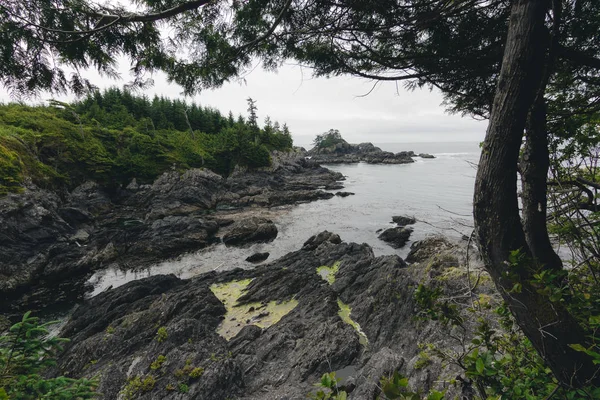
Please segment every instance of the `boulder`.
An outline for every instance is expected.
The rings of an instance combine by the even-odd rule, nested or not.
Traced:
[[[223,236],[222,241],[227,245],[236,245],[238,246],[252,243],[263,242],[268,242],[274,240],[278,233],[277,227],[271,220],[260,217],[249,217],[236,222],[232,224],[228,232]]]
[[[355,193],[349,192],[343,192],[339,191],[338,193],[337,191],[335,195],[339,197],[347,197],[351,195],[355,195]]]
[[[418,156],[425,159],[433,159],[436,157],[430,154],[424,153],[420,153]]]
[[[412,232],[413,232],[412,228],[408,228],[399,226],[387,229],[380,234],[378,238],[386,242],[391,246],[395,248],[400,248],[404,246],[408,241]]]
[[[416,223],[416,219],[415,217],[405,216],[393,216],[391,220],[399,226],[404,226],[411,225]]]
[[[456,246],[443,236],[434,236],[412,243],[410,251],[405,260],[410,263],[418,262],[422,262],[431,258],[437,254],[449,251]]]
[[[261,252],[263,253],[258,252],[246,258],[245,261],[253,263],[259,263],[265,260],[270,256],[270,252]]]

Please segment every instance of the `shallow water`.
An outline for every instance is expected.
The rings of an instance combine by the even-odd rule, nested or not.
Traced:
[[[479,159],[479,148],[476,142],[450,143],[378,144],[383,150],[395,152],[410,150],[435,154],[435,159],[415,158],[416,163],[395,165],[373,165],[364,163],[336,165],[326,165],[330,169],[341,172],[346,178],[344,191],[354,192],[354,196],[326,200],[269,210],[268,217],[274,220],[279,230],[277,238],[271,243],[256,244],[248,248],[229,248],[222,244],[160,263],[142,271],[128,272],[112,269],[100,271],[90,279],[95,288],[92,296],[110,287],[117,287],[129,281],[156,274],[173,273],[183,278],[214,270],[225,270],[237,267],[252,268],[252,264],[245,262],[245,258],[256,252],[271,252],[267,262],[299,249],[309,237],[326,229],[339,234],[344,241],[367,243],[373,248],[376,255],[395,254],[405,257],[410,247],[410,242],[402,249],[394,249],[378,239],[378,230],[394,226],[390,218],[395,215],[408,215],[418,218],[410,241],[420,240],[435,233],[453,237],[469,235],[472,229],[472,200],[475,171],[473,164]]]

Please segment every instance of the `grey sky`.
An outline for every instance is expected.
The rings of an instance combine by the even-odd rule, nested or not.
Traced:
[[[246,114],[247,105],[246,100],[249,96],[257,101],[259,117],[261,121],[268,115],[281,123],[286,122],[290,128],[296,144],[305,145],[311,142],[315,135],[331,129],[338,129],[346,140],[353,143],[368,141],[376,143],[415,142],[482,141],[488,123],[445,113],[440,92],[425,90],[408,91],[399,83],[398,87],[392,82],[382,82],[367,96],[361,97],[373,87],[373,82],[353,77],[312,78],[310,70],[291,65],[285,65],[276,73],[264,71],[259,67],[247,75],[244,80],[229,83],[218,89],[203,92],[192,99],[198,103],[216,108],[226,114],[230,109],[235,114]],[[154,76],[155,85],[143,93],[151,97],[155,94],[173,98],[180,97],[181,88],[168,84],[162,75]],[[103,88],[115,85],[119,86],[128,81],[126,68],[122,68],[123,81],[115,81],[102,78],[93,73],[88,74],[96,85]],[[0,99],[9,100],[4,90],[0,95]],[[50,96],[41,96],[44,100]]]

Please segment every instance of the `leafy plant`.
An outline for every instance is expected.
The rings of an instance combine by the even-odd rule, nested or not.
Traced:
[[[315,385],[319,388],[316,392],[309,395],[309,398],[315,400],[347,400],[347,393],[343,391],[338,388],[338,380],[336,379],[335,372],[331,372],[323,374],[319,383]]]
[[[127,400],[135,398],[142,394],[152,391],[154,389],[156,382],[155,378],[151,375],[148,375],[144,377],[136,376],[129,379],[126,385],[122,391],[123,397]]]
[[[163,364],[166,360],[166,356],[162,355],[159,355],[155,361],[151,363],[150,368],[153,370],[157,370],[161,368]]]
[[[396,371],[390,376],[381,378],[380,382],[382,394],[379,397],[380,400],[420,400],[424,397],[419,393],[408,390],[408,378],[401,375]],[[442,400],[444,397],[444,392],[432,391],[426,397],[427,400]]]
[[[166,327],[162,326],[163,327],[159,327],[156,333],[156,340],[160,343],[166,340],[168,336],[168,333]]]
[[[19,323],[14,324],[4,335],[0,336],[0,399],[85,399],[90,399],[99,396],[95,391],[98,384],[97,379],[74,379],[62,376],[54,378],[48,378],[43,375],[48,368],[56,365],[56,356],[62,349],[61,344],[67,342],[67,339],[50,336],[47,328],[57,321],[40,324],[38,317],[31,317],[31,312],[26,312]]]

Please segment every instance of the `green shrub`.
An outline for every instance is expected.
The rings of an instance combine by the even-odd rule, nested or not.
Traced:
[[[46,378],[44,374],[47,368],[56,365],[56,354],[62,351],[61,344],[68,340],[50,336],[47,327],[55,322],[40,324],[38,318],[31,317],[28,311],[19,323],[12,326],[9,331],[0,337],[0,399],[22,400],[35,399],[90,399],[99,396],[95,391],[98,384],[97,380],[81,379],[74,379],[66,377]]]
[[[162,326],[164,327],[159,327],[156,334],[156,339],[159,343],[162,342],[167,339],[168,335],[166,327]]]
[[[140,183],[147,183],[174,166],[179,172],[189,168],[207,167],[222,175],[229,175],[238,164],[253,168],[271,165],[269,150],[289,150],[293,146],[288,129],[250,127],[243,119],[235,122],[222,117],[218,111],[194,106],[189,107],[181,101],[158,98],[151,102],[115,88],[73,104],[53,102],[51,107],[32,107],[19,104],[0,105],[0,195],[22,190],[25,179],[29,178],[37,185],[44,188],[74,187],[90,179],[109,187],[127,184],[135,177]],[[189,108],[189,126],[183,111]]]

